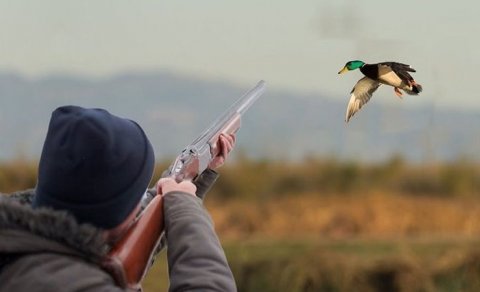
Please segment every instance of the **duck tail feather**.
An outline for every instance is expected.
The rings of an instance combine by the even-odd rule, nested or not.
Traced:
[[[421,85],[417,83],[411,85],[412,88],[410,89],[404,89],[405,92],[410,95],[418,95],[423,89]]]
[[[423,91],[423,87],[420,84],[416,83],[413,85],[412,86],[412,91],[418,94],[419,93]]]

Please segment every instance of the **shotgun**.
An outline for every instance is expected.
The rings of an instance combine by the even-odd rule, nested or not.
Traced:
[[[141,291],[141,282],[152,263],[164,229],[163,206],[162,196],[155,195],[150,201],[127,232],[111,250],[101,264],[113,277],[118,285],[125,289]],[[252,89],[246,93],[232,105],[207,128],[189,145],[179,154],[163,176],[173,178],[178,182],[185,180],[193,180],[207,168],[209,164],[219,153],[217,142],[220,134],[232,134],[237,132],[241,125],[241,117],[262,94],[265,90],[265,82],[262,80]]]

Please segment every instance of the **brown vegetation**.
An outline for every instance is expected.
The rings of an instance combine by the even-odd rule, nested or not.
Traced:
[[[474,198],[456,198],[418,197],[408,195],[372,193],[359,196],[346,196],[314,194],[294,195],[278,198],[267,202],[263,201],[254,202],[241,200],[231,200],[227,202],[208,202],[207,205],[215,221],[218,232],[225,238],[245,238],[263,236],[273,238],[308,237],[335,238],[368,237],[409,237],[422,235],[432,236],[446,234],[453,234],[461,236],[480,236],[480,199]]]
[[[457,234],[467,236],[480,236],[480,166],[465,160],[435,165],[408,165],[396,156],[387,162],[369,165],[343,161],[308,159],[300,163],[253,161],[244,158],[220,169],[221,177],[208,196],[206,203],[214,218],[221,236],[228,238],[242,238],[254,236],[284,237],[297,236],[314,236],[338,238],[357,236],[412,236],[426,234]],[[0,192],[7,192],[33,187],[36,181],[36,163],[20,159],[0,164]],[[164,163],[157,166],[155,177],[159,177],[168,164]]]
[[[409,165],[397,157],[383,163],[369,165],[343,161],[308,159],[300,163],[253,161],[243,158],[220,169],[221,177],[206,199],[206,206],[214,219],[219,236],[223,242],[240,291],[480,291],[480,255],[480,165],[464,160],[449,163],[425,165]],[[36,181],[36,164],[20,159],[0,164],[0,192],[8,192],[33,187]],[[146,291],[165,291],[168,279],[163,253],[146,279],[145,285]],[[156,179],[169,164],[164,163],[157,166]]]
[[[18,158],[12,161],[4,162],[0,162],[0,193],[8,193],[25,189],[34,187],[36,183],[37,175],[37,163],[35,162],[29,161],[22,158]]]

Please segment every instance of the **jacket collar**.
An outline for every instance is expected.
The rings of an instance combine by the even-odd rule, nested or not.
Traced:
[[[108,246],[103,238],[101,230],[94,227],[88,224],[78,224],[73,216],[66,212],[44,208],[34,209],[30,206],[31,199],[28,194],[23,194],[19,196],[0,196],[0,253],[20,253],[43,252],[56,252],[82,256],[91,261],[97,262],[104,256],[108,250]]]

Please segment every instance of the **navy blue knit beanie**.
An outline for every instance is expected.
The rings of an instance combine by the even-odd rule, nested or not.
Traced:
[[[115,116],[102,109],[87,109],[75,106],[65,106],[56,109],[52,114],[39,165],[36,192],[33,207],[49,207],[59,210],[66,210],[75,216],[79,223],[89,223],[100,228],[109,229],[115,227],[124,221],[137,205],[148,186],[153,173],[155,159],[153,149],[144,132],[138,124],[130,120]]]

